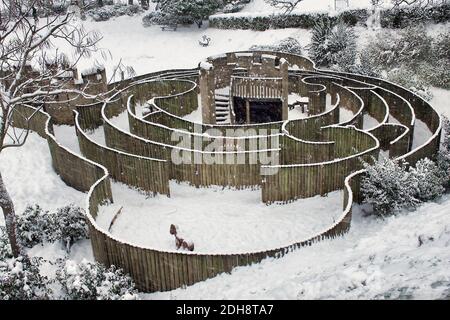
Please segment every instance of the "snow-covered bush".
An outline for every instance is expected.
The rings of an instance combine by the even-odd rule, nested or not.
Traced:
[[[445,181],[444,175],[440,166],[427,158],[418,161],[414,167],[408,167],[404,160],[396,161],[389,159],[384,159],[371,165],[364,163],[367,172],[362,180],[361,189],[365,203],[371,204],[375,212],[381,215],[394,213],[402,209],[413,209],[421,203],[435,199],[443,194],[445,190],[443,185]]]
[[[433,86],[442,87],[440,88],[450,89],[450,33],[446,32],[437,36],[432,46],[432,50],[431,54],[429,58],[429,64],[422,66],[421,74],[423,74],[425,79]]]
[[[18,217],[17,222],[18,233],[20,241],[25,247],[32,247],[40,243],[60,241],[68,252],[73,244],[79,240],[89,238],[89,232],[87,223],[83,209],[71,204],[58,209],[56,213],[52,214],[45,211],[37,205],[27,207],[23,214]]]
[[[225,13],[233,13],[241,11],[245,6],[246,4],[250,2],[250,0],[233,0],[226,3],[221,11]]]
[[[287,38],[281,40],[274,44],[270,45],[254,45],[250,47],[250,50],[262,50],[275,51],[291,53],[301,55],[302,53],[302,48],[300,43],[295,38],[291,37],[287,37]]]
[[[432,40],[427,34],[423,25],[418,26],[409,27],[399,32],[394,32],[390,30],[383,30],[377,33],[374,39],[368,42],[367,47],[363,49],[364,54],[370,62],[374,71],[378,74],[385,72],[394,68],[398,68],[402,65],[416,65],[429,59]]]
[[[364,165],[367,171],[361,182],[361,189],[364,202],[372,205],[375,212],[380,215],[385,215],[396,212],[404,208],[409,209],[414,208],[421,202],[416,198],[417,190],[415,181],[411,176],[407,169],[407,164],[403,161],[398,162],[390,159],[384,159],[381,161],[376,162],[372,165],[365,163]]]
[[[449,188],[450,186],[450,120],[444,116],[442,116],[443,120],[443,129],[442,133],[443,137],[440,149],[437,158],[437,164],[439,168],[440,173],[442,177],[444,187]]]
[[[450,61],[444,60],[437,60],[430,63],[425,63],[421,64],[417,70],[417,72],[420,78],[423,79],[423,82],[432,86],[448,89],[450,89]]]
[[[12,253],[11,248],[9,244],[9,240],[8,235],[6,229],[6,227],[2,226],[0,226],[0,262],[10,258],[12,258]]]
[[[359,62],[355,68],[355,72],[367,75],[382,77],[399,84],[422,96],[428,100],[432,98],[432,94],[429,90],[429,86],[434,86],[446,88],[450,88],[450,62],[448,45],[450,45],[450,36],[444,35],[439,36],[437,40],[433,41],[432,37],[428,36],[423,25],[418,25],[405,28],[399,32],[388,31],[384,30],[379,32],[361,51],[359,55]]]
[[[373,62],[373,61],[368,53],[366,48],[364,48],[358,52],[357,53],[357,61],[352,71],[353,73],[360,74],[372,77],[380,77],[380,74],[378,72],[377,68],[374,67]]]
[[[443,178],[436,163],[435,163],[427,158],[418,161],[415,166],[410,168],[410,175],[414,182],[416,189],[416,198],[421,201],[425,202],[426,201],[432,200],[442,195],[445,190],[443,186]]]
[[[387,72],[386,77],[389,81],[393,82],[402,86],[417,94],[426,100],[430,101],[433,97],[433,96],[426,81],[420,76],[422,75],[414,70],[418,70],[415,69],[404,65],[397,68],[394,68]]]
[[[408,63],[413,65],[418,64],[422,61],[429,59],[431,53],[432,39],[429,35],[428,37],[424,24],[419,24],[417,25],[411,26],[404,29],[399,32],[399,38],[394,47],[396,55],[396,63]]]
[[[117,17],[126,15],[131,16],[143,12],[143,10],[141,6],[135,4],[135,5],[122,4],[117,4],[111,5],[107,5],[100,7],[94,7],[88,10],[86,13],[89,16],[95,21],[106,21],[113,17]]]
[[[50,299],[51,291],[49,288],[49,280],[47,277],[40,275],[40,270],[41,260],[38,258],[29,258],[25,256],[19,256],[21,257],[0,261],[0,300],[37,300]]]
[[[350,71],[354,70],[356,55],[356,37],[353,30],[341,21],[337,25],[333,27],[333,22],[329,19],[324,19],[317,22],[313,28],[310,48],[309,53],[311,58],[320,66],[327,66],[339,71]]]
[[[415,6],[405,6],[384,10],[381,11],[381,26],[384,28],[403,28],[425,22],[442,23],[450,20],[450,4],[446,3],[438,6],[421,7]]]
[[[35,6],[36,10],[37,13],[39,17],[45,17],[53,15],[62,15],[66,13],[69,6],[70,6],[71,2],[70,0],[54,0],[52,1],[42,1],[39,5]]]
[[[433,58],[439,60],[450,60],[450,33],[446,32],[445,32],[441,34],[436,38],[436,39],[433,46]]]
[[[60,207],[57,211],[53,216],[53,221],[54,231],[50,240],[51,241],[61,241],[68,252],[71,247],[76,241],[89,238],[89,231],[88,226],[85,215],[83,209],[72,204],[69,205],[61,208]]]
[[[329,65],[329,60],[327,56],[329,51],[329,38],[331,34],[333,26],[331,19],[319,19],[315,24],[312,30],[311,42],[309,50],[309,56],[320,66],[324,66]]]
[[[330,36],[329,41],[329,48],[330,50],[329,55],[330,64],[332,68],[339,71],[348,72],[352,71],[354,69],[357,52],[356,49],[356,36],[352,28],[350,28],[342,22],[339,22],[333,29]]]
[[[143,18],[143,23],[145,27],[153,24],[191,24],[195,22],[199,28],[202,26],[202,21],[217,10],[223,2],[218,0],[160,0],[158,6],[158,10],[149,14]]]
[[[175,15],[160,11],[153,11],[146,15],[142,18],[142,22],[144,27],[148,27],[153,25],[157,25],[176,24],[186,25],[194,23],[194,21],[191,17],[187,16],[185,16]]]
[[[28,206],[22,215],[18,216],[17,221],[18,236],[22,245],[31,248],[37,244],[42,243],[47,240],[51,237],[54,230],[52,220],[48,212],[43,210],[38,204],[33,206]]]
[[[84,260],[78,265],[73,261],[67,260],[63,266],[57,272],[57,280],[61,285],[65,296],[62,298],[73,300],[114,300],[137,299],[137,291],[132,280],[129,276],[124,274],[122,270],[112,266],[108,268],[98,263],[91,263]]]

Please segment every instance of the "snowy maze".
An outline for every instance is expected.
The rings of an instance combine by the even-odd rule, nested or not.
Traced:
[[[139,288],[145,291],[166,291],[205,280],[223,272],[230,272],[234,267],[252,264],[269,257],[280,257],[291,251],[324,239],[342,235],[349,230],[353,203],[359,200],[359,180],[364,171],[360,160],[370,161],[380,155],[405,159],[411,164],[424,157],[435,157],[440,142],[441,120],[437,112],[425,101],[408,90],[383,80],[351,74],[338,73],[316,69],[313,62],[306,58],[284,53],[270,53],[286,59],[289,63],[289,92],[309,98],[309,118],[245,126],[245,128],[265,128],[277,130],[280,145],[269,150],[279,156],[279,165],[247,164],[173,164],[170,155],[179,148],[171,139],[172,132],[188,136],[202,135],[205,130],[213,128],[225,134],[227,128],[237,128],[237,125],[209,125],[191,122],[182,117],[198,109],[198,69],[171,70],[150,74],[115,84],[118,89],[106,103],[78,106],[75,115],[75,125],[82,156],[59,144],[53,134],[52,118],[42,111],[33,119],[32,128],[48,141],[54,169],[68,185],[88,193],[86,210],[90,225],[92,246],[96,260],[107,265],[113,264],[130,273]],[[233,254],[211,254],[143,247],[115,237],[95,221],[100,207],[114,200],[110,179],[121,182],[150,195],[161,194],[170,196],[169,181],[186,182],[199,188],[217,185],[236,189],[255,188],[261,190],[261,201],[267,204],[276,203],[281,204],[328,193],[337,190],[343,190],[343,209],[334,223],[318,233],[284,246],[257,252],[237,252]],[[129,131],[117,126],[111,119],[125,111],[128,117]],[[23,106],[14,117],[15,126],[23,126],[23,115],[33,113],[32,107]],[[254,136],[247,136],[242,148],[233,152],[248,157],[255,151],[247,148]],[[193,157],[210,152],[192,145],[182,149]],[[89,132],[102,126],[104,131],[104,144],[92,138]],[[153,112],[143,117],[136,111],[136,107],[143,104],[151,105]],[[331,97],[331,107],[325,108],[326,96]],[[230,59],[235,53],[229,53],[216,59]],[[229,142],[238,140],[234,137],[222,137]]]

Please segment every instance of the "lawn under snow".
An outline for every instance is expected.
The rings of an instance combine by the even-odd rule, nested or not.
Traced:
[[[112,57],[105,61],[99,53],[92,58],[82,60],[78,65],[79,71],[93,67],[93,58],[97,59],[98,63],[105,65],[108,79],[112,76],[114,68],[121,60],[124,65],[132,66],[138,75],[161,70],[177,68],[195,68],[200,61],[210,56],[232,51],[247,50],[253,45],[269,44],[274,43],[284,38],[291,36],[299,40],[302,45],[307,45],[310,41],[310,30],[292,28],[262,31],[242,30],[224,30],[208,28],[207,23],[200,29],[196,26],[180,26],[176,32],[170,31],[161,31],[160,26],[143,27],[140,16],[129,17],[123,16],[103,22],[96,22],[89,20],[83,22],[84,28],[88,31],[97,30],[104,36],[99,47],[107,48]],[[198,42],[204,34],[211,38],[211,44],[207,47],[201,47]],[[56,40],[55,45],[60,45],[62,50],[68,46]]]
[[[332,192],[326,197],[318,196],[283,205],[265,205],[261,200],[261,190],[231,190],[220,187],[196,188],[188,185],[172,182],[170,185],[171,197],[160,195],[152,199],[133,190],[122,184],[112,183],[114,204],[101,207],[96,220],[103,229],[108,230],[111,222],[117,212],[123,206],[121,213],[117,217],[111,229],[111,233],[120,239],[136,245],[171,251],[176,251],[174,238],[169,232],[170,224],[176,224],[181,237],[195,243],[195,253],[242,253],[286,246],[309,238],[333,224],[342,213],[343,203],[343,191]]]
[[[8,148],[1,152],[0,157],[0,170],[3,176],[5,184],[14,202],[16,211],[19,214],[23,212],[27,205],[39,204],[46,210],[52,211],[60,207],[66,206],[71,203],[84,207],[86,194],[79,192],[72,188],[67,186],[55,172],[52,167],[50,153],[47,141],[42,138],[33,131],[29,136],[25,146],[18,148]],[[3,215],[0,220],[3,224]]]

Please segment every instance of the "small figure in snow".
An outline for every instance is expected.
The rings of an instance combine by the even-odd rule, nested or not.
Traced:
[[[204,47],[210,46],[209,45],[209,44],[211,40],[211,38],[210,38],[205,35],[203,35],[201,40],[199,40],[199,44]]]
[[[177,236],[177,229],[175,225],[171,224],[170,227],[170,234],[174,235],[175,239],[175,243],[178,250],[179,249],[181,248],[186,250],[193,251],[194,249],[194,245],[192,242],[188,242],[184,240],[184,239]]]

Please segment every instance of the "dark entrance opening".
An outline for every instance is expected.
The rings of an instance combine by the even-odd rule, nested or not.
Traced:
[[[235,123],[238,124],[245,124],[246,122],[246,103],[245,99],[237,97],[235,97],[233,101],[233,105],[235,116]]]
[[[235,116],[235,123],[239,124],[252,123],[264,123],[278,121],[282,121],[282,103],[280,99],[275,100],[259,99],[248,99],[248,100],[238,97],[234,97],[233,101],[233,105]],[[247,111],[247,100],[248,102],[248,109]]]
[[[282,104],[281,100],[250,100],[250,123],[262,123],[278,121],[282,121]]]

